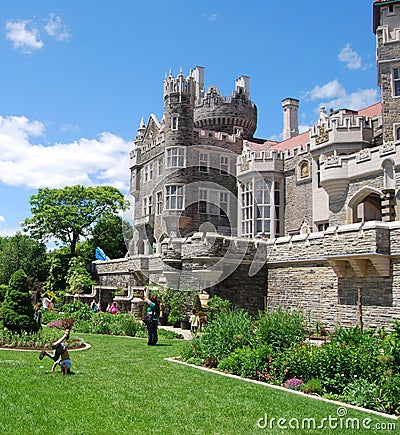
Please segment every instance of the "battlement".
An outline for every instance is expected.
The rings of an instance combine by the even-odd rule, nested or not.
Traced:
[[[356,144],[368,144],[372,143],[372,136],[373,132],[372,123],[372,119],[362,116],[356,115],[355,113],[348,111],[342,110],[337,113],[323,119],[320,118],[319,122],[310,128],[311,149],[314,149],[327,146],[331,144],[335,144],[335,146],[340,146],[340,144]]]
[[[195,95],[195,82],[192,76],[185,77],[182,73],[181,69],[180,72],[175,78],[172,74],[172,69],[169,74],[164,80],[164,98],[171,94],[177,93],[181,94],[185,93],[188,94]]]
[[[230,261],[238,260],[240,262],[244,260],[253,260],[260,240],[256,240],[247,238],[241,238],[223,235],[211,232],[198,232],[187,238],[181,238],[173,237],[164,239],[161,245],[161,258],[167,263],[179,261],[183,259],[204,259],[208,258],[221,259],[222,257]]]
[[[400,29],[396,28],[397,29],[390,29],[389,26],[382,26],[378,28],[376,34],[378,39],[380,36],[382,39],[383,44],[391,43],[400,41]]]
[[[243,76],[236,80],[235,89],[230,97],[223,96],[216,86],[211,86],[206,93],[203,93],[197,98],[194,110],[194,124],[196,128],[205,128],[232,134],[241,134],[246,137],[252,137],[257,127],[257,106],[250,101],[249,77]]]

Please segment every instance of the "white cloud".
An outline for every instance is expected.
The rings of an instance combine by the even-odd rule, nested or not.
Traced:
[[[45,132],[44,124],[37,121],[31,121],[25,117],[0,117],[0,181],[8,185],[18,187],[24,186],[30,188],[48,187],[52,188],[78,184],[89,185],[112,185],[124,192],[128,189],[129,181],[129,152],[133,147],[133,143],[111,133],[104,132],[94,139],[82,138],[75,142],[63,144],[59,143],[48,146],[31,143],[31,137],[43,136]]]
[[[209,21],[216,21],[218,17],[218,14],[214,13],[213,14],[203,13],[201,16],[202,19],[207,19]]]
[[[365,70],[371,68],[372,65],[368,64],[364,64],[360,55],[355,51],[354,51],[349,43],[348,42],[344,48],[341,51],[338,56],[338,61],[345,63],[347,68],[351,70]]]
[[[29,53],[35,50],[41,49],[45,44],[39,39],[39,31],[35,27],[31,26],[31,23],[27,20],[19,20],[17,21],[8,21],[6,24],[6,39],[11,41],[13,43],[13,47],[22,49],[23,52]]]
[[[63,132],[73,132],[75,133],[80,131],[81,129],[78,125],[74,124],[65,124],[61,127],[60,131]]]
[[[53,37],[57,40],[66,40],[71,36],[69,28],[63,23],[60,16],[56,16],[55,13],[51,13],[46,21],[46,25],[43,27],[49,36]]]
[[[332,107],[335,109],[341,109],[345,108],[355,110],[359,110],[363,108],[367,107],[378,102],[378,91],[375,89],[366,89],[364,90],[360,90],[341,96],[337,98],[321,104],[326,107]]]
[[[6,221],[6,220],[1,214],[0,216],[0,223],[5,223]]]
[[[69,39],[71,35],[70,30],[67,25],[62,22],[61,17],[56,15],[55,13],[51,13],[48,18],[44,20],[45,24],[43,27],[43,20],[40,25],[34,23],[30,20],[24,20],[8,21],[6,24],[6,39],[11,41],[14,48],[20,49],[25,53],[30,53],[44,47],[44,43],[40,36],[40,30],[45,32],[50,37],[60,41]]]
[[[346,95],[346,91],[342,85],[336,80],[333,80],[322,86],[317,85],[310,91],[305,93],[304,98],[311,100],[316,100],[328,98],[332,98],[338,96],[342,96]]]
[[[377,89],[369,89],[359,90],[349,93],[346,90],[337,80],[333,80],[321,86],[317,85],[312,90],[305,93],[303,98],[313,101],[320,100],[319,106],[316,112],[319,112],[319,107],[323,106],[327,108],[341,109],[345,108],[354,110],[358,110],[373,104],[377,102],[379,98],[378,91]]]

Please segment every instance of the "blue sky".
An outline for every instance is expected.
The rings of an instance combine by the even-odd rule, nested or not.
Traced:
[[[172,1],[100,0],[4,0],[1,5],[0,20],[0,236],[13,235],[19,228],[20,222],[30,216],[29,199],[41,187],[60,187],[77,184],[92,185],[111,184],[127,194],[129,183],[129,154],[142,116],[147,121],[153,112],[161,120],[163,110],[162,87],[164,76],[171,69],[175,76],[181,67],[184,74],[197,65],[205,67],[205,87],[216,85],[223,95],[231,96],[236,78],[242,75],[250,76],[251,97],[258,108],[258,126],[255,137],[280,140],[283,120],[281,101],[287,97],[300,98],[299,123],[303,130],[316,121],[320,107],[360,109],[378,101],[380,97],[377,81],[375,54],[375,36],[372,30],[372,0],[301,1],[233,0]]]

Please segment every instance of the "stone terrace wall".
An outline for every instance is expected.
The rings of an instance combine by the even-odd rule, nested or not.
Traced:
[[[231,301],[233,306],[244,308],[254,313],[266,305],[270,311],[279,306],[286,308],[301,308],[312,327],[317,323],[332,331],[336,325],[356,326],[358,318],[357,300],[359,288],[361,292],[363,321],[365,327],[389,327],[395,318],[400,320],[400,222],[368,222],[363,224],[353,224],[340,227],[330,227],[324,232],[280,238],[268,241],[241,239],[231,237],[195,234],[192,238],[164,241],[161,256],[137,256],[125,259],[94,263],[100,285],[118,287],[144,285],[149,277],[152,282],[168,284],[168,277],[163,271],[172,270],[179,288],[199,289],[199,279],[211,266],[222,274],[221,283],[217,277],[211,292]],[[379,272],[372,260],[377,256],[383,256],[389,268],[386,273]],[[351,262],[358,258],[367,265],[363,274],[358,273]],[[339,277],[332,264],[338,259],[345,265]],[[254,266],[253,259],[257,259],[258,272],[254,275],[251,271]],[[174,265],[174,270],[167,266],[169,262]],[[231,274],[225,272],[234,270]]]
[[[286,237],[267,242],[268,252],[268,290],[267,303],[270,310],[280,305],[286,308],[300,307],[313,325],[317,322],[329,330],[333,329],[335,325],[356,326],[358,318],[357,304],[358,288],[361,289],[363,322],[366,327],[390,326],[394,319],[400,319],[400,278],[399,239],[399,223],[386,224],[374,222],[368,222],[364,224],[354,224],[341,227],[331,227],[325,232],[300,236]],[[337,257],[352,258],[358,255],[366,258],[374,253],[391,254],[390,276],[380,276],[369,261],[365,277],[359,277],[348,263],[343,277],[338,277],[328,261]]]

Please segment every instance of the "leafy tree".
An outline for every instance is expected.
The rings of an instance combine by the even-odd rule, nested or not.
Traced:
[[[94,225],[101,217],[115,214],[124,209],[125,203],[122,193],[117,189],[111,186],[86,187],[78,185],[56,189],[44,188],[38,190],[37,195],[31,196],[30,201],[32,216],[23,222],[23,228],[35,238],[42,241],[53,239],[58,243],[62,243],[70,247],[71,256],[75,256],[77,243],[80,239],[91,235]]]
[[[84,260],[81,258],[75,257],[70,260],[70,267],[67,274],[66,280],[68,287],[68,291],[73,294],[79,294],[87,292],[90,292],[91,288],[95,283],[91,278],[90,274],[86,271]]]
[[[99,219],[93,230],[93,239],[90,240],[93,251],[93,254],[97,246],[101,247],[106,254],[110,259],[123,258],[127,252],[125,237],[128,242],[131,240],[133,233],[133,229],[129,222],[123,220],[120,216],[114,215],[106,216]]]
[[[39,243],[31,237],[17,232],[13,237],[3,237],[0,246],[0,284],[7,284],[15,271],[23,269],[32,282],[37,281],[42,282],[46,279],[48,271],[48,264],[47,260],[46,247],[43,243]]]
[[[0,303],[4,301],[5,297],[8,287],[8,285],[4,284],[0,284]]]
[[[25,272],[21,268],[12,275],[10,280],[4,301],[2,305],[3,326],[14,332],[21,333],[22,331],[31,332],[36,331],[38,326],[34,320],[34,310],[32,302],[32,297],[29,292],[28,278]]]
[[[66,286],[65,275],[66,277],[66,270],[63,266],[60,258],[56,256],[53,256],[50,261],[50,265],[49,274],[47,279],[43,287],[46,292],[55,292],[59,290],[65,290]]]

